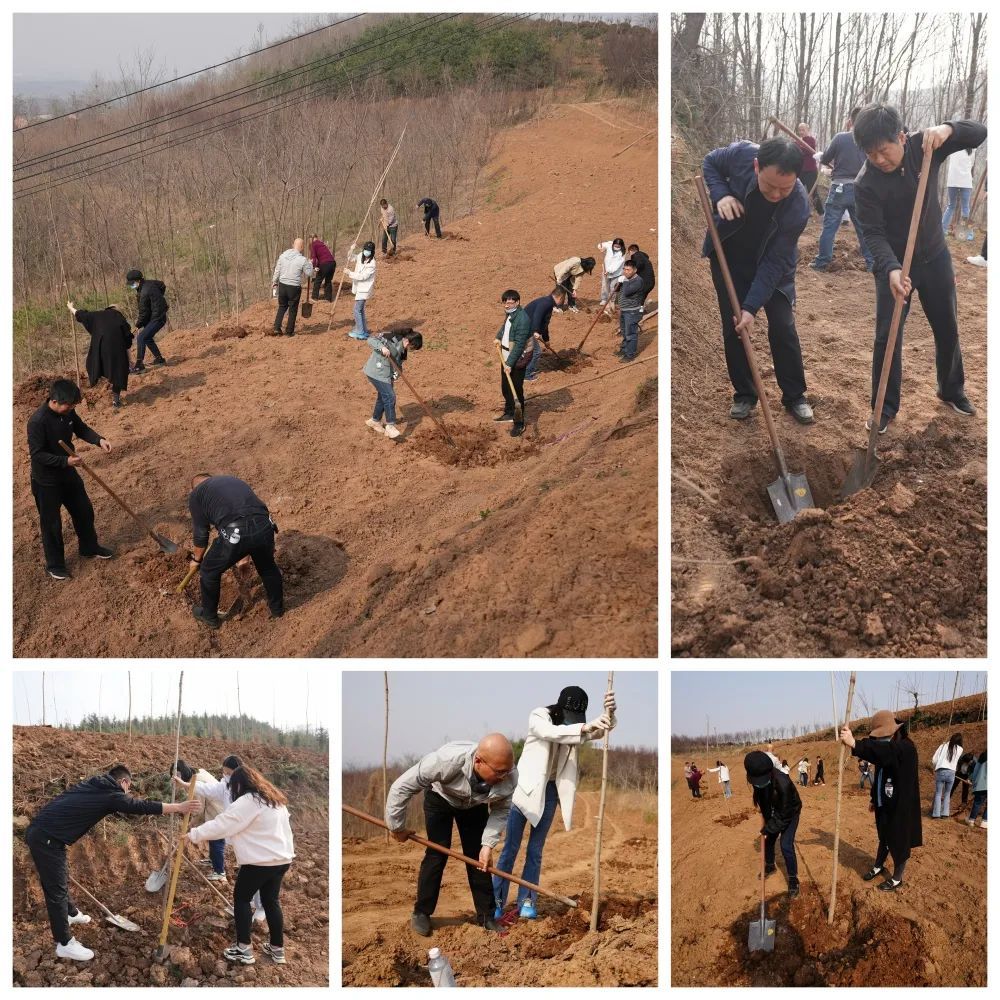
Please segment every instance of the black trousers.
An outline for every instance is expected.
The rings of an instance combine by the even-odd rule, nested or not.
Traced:
[[[811,191],[810,203],[818,215],[822,216],[825,211],[824,201],[820,198],[818,185],[814,188],[818,176],[817,172],[804,172],[799,175],[799,179],[804,186],[808,196]]]
[[[288,314],[287,333],[293,335],[298,311],[301,292],[301,285],[294,286],[278,283],[278,306],[274,323],[274,331],[279,334],[287,310]]]
[[[241,865],[234,885],[233,903],[237,942],[246,945],[251,944],[251,902],[255,893],[259,891],[268,926],[270,944],[275,947],[283,947],[283,916],[279,898],[283,878],[291,864],[273,866]]]
[[[806,384],[801,349],[797,332],[793,307],[783,293],[777,291],[764,306],[768,327],[768,339],[777,383],[782,391],[782,405],[789,406],[800,400],[806,392]],[[734,390],[734,400],[756,402],[757,398],[750,367],[741,339],[736,333],[732,315],[733,311],[716,256],[713,252],[709,257],[713,281],[717,294],[722,324],[722,334],[729,377]],[[753,275],[740,274],[729,261],[736,294],[742,301],[753,282]]]
[[[427,839],[450,849],[452,842],[452,823],[458,828],[462,852],[468,857],[479,857],[483,832],[489,817],[488,805],[484,804],[464,810],[454,808],[443,797],[428,789],[424,796],[424,811]],[[436,910],[441,882],[448,856],[427,848],[419,870],[415,911],[430,916]],[[466,871],[478,919],[492,915],[493,901],[491,876],[466,864]]]
[[[888,834],[891,817],[885,809],[876,808],[875,813],[876,830],[878,838],[878,843],[874,865],[877,869],[883,867],[887,859],[891,854],[893,863],[893,878],[901,881],[908,860],[910,856],[910,850],[906,848],[905,853],[892,851],[888,843]]]
[[[30,825],[25,836],[42,888],[53,937],[58,944],[67,944],[72,936],[69,929],[68,917],[79,912],[68,893],[68,869],[65,845],[48,837],[44,832]]]
[[[424,217],[425,233],[429,236],[431,222],[433,222],[437,239],[438,238],[442,238],[442,234],[439,221],[439,211],[435,210],[432,214],[425,213]]]
[[[217,614],[222,575],[246,555],[250,555],[263,583],[271,612],[277,614],[283,610],[283,590],[282,577],[274,558],[274,540],[275,528],[268,517],[253,517],[239,520],[224,528],[227,535],[234,536],[234,528],[239,527],[239,537],[235,543],[226,540],[221,531],[203,557],[200,574],[201,599],[204,611],[210,615]]]
[[[336,260],[319,264],[313,280],[313,288],[312,295],[313,299],[319,301],[321,285],[324,291],[324,296],[327,301],[332,301],[333,295],[332,283],[336,268]]]
[[[959,341],[955,277],[950,252],[946,248],[936,258],[923,264],[914,264],[911,269],[910,278],[934,337],[938,391],[946,401],[964,396],[964,371]],[[874,407],[895,301],[889,289],[888,276],[880,275],[875,277],[876,293],[876,328],[872,368],[871,406]],[[893,417],[899,412],[901,400],[902,360],[903,333],[913,294],[904,306],[889,375],[883,412]]]
[[[47,569],[65,568],[65,561],[61,514],[61,508],[65,506],[71,517],[78,539],[80,555],[92,556],[98,548],[98,541],[94,525],[94,510],[80,475],[73,470],[63,483],[56,485],[43,485],[32,480],[31,485],[39,515],[41,534]]]
[[[524,391],[523,386],[526,372],[526,368],[514,367],[510,373],[510,379],[522,408],[522,417],[524,412]],[[504,412],[509,415],[515,415],[515,402],[506,373],[501,368],[501,386],[505,405]]]

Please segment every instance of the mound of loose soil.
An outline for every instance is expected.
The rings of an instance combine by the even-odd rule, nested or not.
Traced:
[[[920,307],[912,308],[905,330],[902,412],[878,445],[882,465],[872,487],[841,502],[837,495],[858,447],[865,447],[874,305],[871,276],[856,267],[856,238],[844,228],[837,238],[843,266],[821,275],[806,266],[815,254],[820,222],[813,218],[801,239],[797,291],[797,321],[816,424],[797,426],[781,409],[763,331],[754,339],[790,471],[806,473],[818,509],[783,526],[776,523],[765,488],[777,475],[761,415],[739,424],[726,416],[731,396],[720,339],[718,311],[707,263],[699,258],[703,229],[692,188],[679,183],[673,194],[672,263],[672,651],[677,656],[984,656],[986,621],[986,275],[965,263],[956,244],[959,317],[968,393],[981,411],[975,420],[959,416],[935,400],[934,342]],[[673,136],[674,168],[690,177],[692,156],[682,140]]]
[[[81,408],[81,415],[114,444],[109,456],[81,444],[81,452],[135,510],[179,542],[189,538],[188,483],[201,469],[243,477],[265,501],[279,525],[278,562],[286,574],[287,614],[271,621],[256,582],[251,611],[211,633],[192,619],[189,601],[172,593],[187,569],[183,551],[162,561],[131,519],[90,483],[100,540],[116,549],[117,561],[98,565],[78,559],[67,521],[67,556],[73,580],[59,587],[44,575],[24,437],[24,420],[44,397],[47,375],[17,388],[14,418],[14,648],[18,656],[485,656],[654,656],[657,649],[656,422],[604,439],[621,422],[634,422],[636,391],[655,370],[652,363],[621,368],[611,354],[617,338],[614,324],[599,324],[586,344],[593,357],[559,370],[548,357],[537,380],[527,384],[527,433],[516,440],[491,421],[503,405],[494,338],[503,318],[496,297],[505,287],[517,287],[525,301],[551,290],[552,264],[619,232],[641,244],[656,264],[657,162],[655,144],[641,144],[629,153],[630,183],[622,187],[620,161],[611,159],[632,130],[610,127],[577,109],[561,106],[503,136],[491,172],[503,171],[487,202],[448,208],[450,240],[425,239],[422,230],[401,234],[401,258],[380,268],[367,316],[373,329],[407,325],[423,331],[426,346],[407,362],[406,379],[456,436],[457,450],[448,446],[404,383],[397,383],[400,438],[392,442],[366,428],[375,394],[361,371],[369,349],[350,338],[352,297],[342,294],[329,332],[331,305],[320,301],[310,320],[298,320],[295,338],[271,338],[274,301],[262,301],[210,328],[169,330],[158,340],[171,365],[130,381],[121,412],[104,405]],[[552,347],[564,351],[580,342],[590,321],[584,312],[556,314],[551,322]],[[639,334],[640,359],[656,355],[656,324],[650,321]],[[584,306],[598,299],[597,276],[581,287]],[[235,596],[235,584],[226,579],[221,608]]]
[[[167,772],[174,755],[174,738],[69,732],[47,727],[14,727],[13,982],[15,986],[322,986],[328,985],[328,761],[322,754],[267,745],[182,737],[181,755],[214,771],[225,754],[239,751],[290,796],[297,859],[284,879],[282,894],[288,964],[281,967],[263,959],[260,946],[267,939],[259,924],[254,931],[256,966],[231,966],[221,954],[233,941],[234,927],[221,902],[190,865],[181,865],[166,963],[155,962],[165,892],[147,893],[143,885],[148,875],[162,866],[166,849],[157,831],[170,832],[170,818],[106,819],[68,850],[69,873],[114,912],[140,925],[140,933],[125,932],[106,923],[90,900],[70,886],[71,895],[93,923],[74,929],[78,939],[95,951],[95,959],[83,965],[56,960],[41,889],[22,833],[40,806],[71,784],[124,760],[134,772],[136,794],[169,799]],[[231,884],[218,886],[230,902],[236,865],[230,848],[226,855]],[[186,854],[193,862],[205,851],[188,845]]]

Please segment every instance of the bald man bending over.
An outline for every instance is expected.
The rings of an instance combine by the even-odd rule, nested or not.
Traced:
[[[272,276],[272,294],[277,298],[278,306],[274,322],[274,335],[282,334],[282,323],[287,310],[288,317],[286,335],[293,337],[300,299],[302,278],[313,276],[313,264],[303,253],[304,243],[302,237],[294,238],[292,247],[286,250],[278,257]]]
[[[517,777],[512,746],[503,734],[493,733],[484,737],[477,745],[468,740],[451,742],[426,755],[391,785],[385,808],[385,820],[395,839],[404,843],[414,831],[404,828],[408,803],[420,790],[424,792],[424,811],[427,839],[447,848],[451,848],[453,820],[458,829],[463,855],[479,858],[480,868],[466,867],[478,924],[489,930],[498,929],[492,918],[493,896],[490,876],[486,874],[486,867],[491,864],[493,851],[506,825]],[[436,908],[447,856],[428,848],[421,863],[411,928],[423,937],[431,934],[431,916]]]

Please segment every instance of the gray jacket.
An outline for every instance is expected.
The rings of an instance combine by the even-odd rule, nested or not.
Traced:
[[[470,741],[454,741],[429,753],[397,779],[390,788],[385,808],[385,820],[391,831],[404,829],[408,801],[421,791],[431,789],[456,809],[469,809],[485,803],[489,805],[490,813],[482,838],[482,846],[494,848],[506,827],[513,793],[517,787],[518,775],[515,767],[500,783],[489,787],[485,792],[475,790],[472,785],[474,760],[477,744]]]
[[[376,380],[390,383],[394,381],[394,374],[392,366],[389,361],[381,352],[381,347],[386,347],[397,367],[401,370],[403,365],[402,353],[403,349],[400,341],[391,339],[381,336],[370,336],[366,342],[372,352],[364,366],[363,373]]]
[[[272,277],[272,284],[279,283],[291,286],[300,286],[302,275],[310,276],[314,273],[310,260],[293,248],[289,248],[278,257]]]
[[[620,284],[621,294],[619,302],[620,311],[632,311],[641,310],[644,298],[643,291],[643,283],[641,277],[637,274],[630,279],[625,280]]]

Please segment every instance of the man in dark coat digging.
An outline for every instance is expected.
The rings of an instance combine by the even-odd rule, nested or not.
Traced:
[[[753,802],[760,810],[765,823],[760,832],[764,839],[765,861],[764,878],[776,871],[775,856],[775,845],[779,838],[788,879],[788,896],[795,899],[799,894],[799,881],[797,875],[797,860],[794,841],[802,807],[801,799],[790,777],[774,766],[772,758],[764,751],[752,751],[744,757],[747,780],[753,788]]]
[[[871,807],[875,817],[878,845],[873,868],[862,877],[869,882],[881,875],[885,876],[877,888],[883,891],[895,891],[902,885],[904,872],[912,848],[922,846],[922,832],[917,749],[908,736],[906,725],[897,722],[889,710],[879,710],[872,718],[869,738],[856,741],[849,726],[844,726],[840,735],[841,742],[851,749],[852,755],[875,765],[875,776],[871,794]],[[890,854],[893,862],[893,876],[885,872],[885,862]]]
[[[163,367],[166,362],[155,341],[155,336],[165,325],[167,321],[169,306],[165,298],[166,284],[159,280],[146,278],[140,270],[132,269],[127,272],[126,279],[128,286],[136,292],[138,309],[136,324],[136,363],[131,369],[131,374],[143,374],[148,370],[143,362],[147,347],[154,356],[152,367]]]
[[[114,304],[98,311],[78,310],[70,300],[67,307],[77,322],[84,326],[91,338],[86,361],[86,370],[90,385],[95,386],[103,375],[112,386],[112,406],[117,409],[121,406],[120,394],[127,388],[129,369],[129,351],[134,338],[126,318]]]

